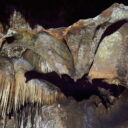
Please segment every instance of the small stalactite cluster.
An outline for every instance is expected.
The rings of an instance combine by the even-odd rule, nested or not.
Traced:
[[[16,59],[12,61],[6,58],[2,58],[0,64],[0,107],[0,114],[4,120],[5,123],[6,121],[6,115],[8,115],[11,113],[17,113],[16,116],[19,121],[19,119],[20,116],[24,116],[24,113],[22,112],[17,112],[22,110],[21,106],[25,106],[27,104],[33,104],[27,109],[32,109],[34,104],[37,104],[35,108],[36,109],[38,110],[38,106],[40,106],[44,104],[50,104],[56,102],[56,101],[64,98],[64,96],[57,87],[46,81],[35,79],[29,80],[31,81],[26,82],[25,73],[25,66],[27,69],[31,69],[31,66],[22,59]],[[31,112],[33,111],[29,111],[29,114],[33,113]],[[21,119],[24,119],[24,117],[21,117]],[[9,72],[9,68],[11,68],[10,70]],[[8,66],[8,67],[5,66],[9,65]],[[22,123],[22,121],[19,122]],[[5,61],[5,65],[4,63]]]

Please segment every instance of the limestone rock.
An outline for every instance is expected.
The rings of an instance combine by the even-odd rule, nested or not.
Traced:
[[[11,28],[19,29],[22,28],[30,29],[31,31],[31,27],[30,26],[28,22],[27,24],[27,22],[21,13],[15,10],[14,11],[10,18],[10,23],[9,24]]]
[[[128,23],[123,24],[118,30],[111,34],[105,37],[101,42],[99,46],[96,54],[95,57],[94,61],[89,73],[89,76],[95,79],[97,78],[104,79],[115,79],[119,80],[119,83],[115,80],[115,84],[120,84],[121,81],[123,86],[124,84],[124,81],[127,79],[127,73],[126,73],[128,68],[127,63],[127,46],[128,48],[127,39],[127,33]],[[126,83],[125,83],[126,86],[128,84]]]
[[[94,59],[95,54],[100,43],[102,36],[107,28],[111,25],[119,21],[128,19],[128,15],[127,13],[128,9],[124,5],[114,4],[112,6],[101,13],[101,14],[94,18],[92,18],[85,20],[81,20],[72,25],[67,28],[65,32],[64,37],[70,49],[74,59],[75,70],[76,72],[76,77],[77,79],[82,77],[83,75],[88,73],[92,63]]]
[[[30,26],[19,12],[15,11],[10,20],[10,27],[6,33],[4,28],[0,23],[0,99],[0,127],[29,128],[123,128],[128,126],[127,110],[128,106],[128,94],[127,90],[128,84],[128,13],[128,7],[121,4],[116,3],[94,18],[86,19],[88,20],[81,20],[68,27],[46,29],[37,25],[33,30]],[[83,87],[83,93],[89,93],[88,99],[85,99],[81,102],[77,102],[63,94],[64,90],[69,91],[67,94],[71,91],[76,93]],[[59,78],[55,84],[40,77],[33,78],[31,75],[31,71],[45,75],[54,72],[58,74]],[[113,94],[110,88],[114,88],[118,93],[118,95]],[[66,81],[64,87],[58,84],[63,82]],[[30,73],[29,80],[25,74]],[[70,89],[64,89],[70,85],[72,85]],[[94,79],[100,80],[96,83]],[[107,86],[103,81],[108,82]],[[85,92],[84,87],[88,88]],[[77,91],[76,87],[80,85]],[[122,88],[119,91],[118,88]]]

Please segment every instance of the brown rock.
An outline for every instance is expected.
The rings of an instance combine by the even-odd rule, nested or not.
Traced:
[[[89,77],[93,78],[94,79],[100,78],[101,79],[112,79],[112,80],[112,84],[118,84],[122,84],[121,83],[116,83],[117,81],[115,80],[115,83],[114,83],[114,80],[113,79],[119,79],[120,81],[121,79],[122,78],[127,79],[126,76],[127,78],[126,71],[127,73],[127,50],[126,52],[127,44],[127,35],[128,23],[127,23],[123,25],[118,29],[118,30],[110,35],[106,36],[101,42],[99,46],[96,54],[95,57],[94,61],[89,73]],[[126,73],[126,74],[120,74],[124,72]]]
[[[64,37],[71,51],[73,56],[76,73],[76,79],[81,78],[83,75],[88,73],[92,63],[99,44],[101,40],[103,34],[108,27],[113,24],[121,20],[128,20],[127,9],[124,5],[114,4],[111,7],[104,11],[98,16],[92,19],[85,20],[81,20],[74,24],[68,27],[65,31]]]

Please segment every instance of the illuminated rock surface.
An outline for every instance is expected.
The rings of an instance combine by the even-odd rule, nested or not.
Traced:
[[[88,20],[81,20],[68,27],[46,29],[38,25],[33,30],[30,26],[19,12],[15,11],[14,12],[10,19],[10,25],[5,30],[2,24],[0,24],[0,103],[0,128],[6,127],[7,128],[128,128],[128,122],[127,112],[128,104],[128,58],[128,7],[121,4],[113,4],[113,5],[94,18],[86,19]]]

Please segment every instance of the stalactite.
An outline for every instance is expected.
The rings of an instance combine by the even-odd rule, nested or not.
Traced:
[[[6,123],[6,115],[10,114],[11,113],[19,113],[15,115],[14,115],[17,121],[16,126],[17,127],[25,128],[24,123],[24,118],[30,116],[30,119],[34,121],[35,116],[31,115],[32,111],[33,113],[32,109],[38,109],[39,106],[45,104],[50,104],[62,99],[65,97],[59,89],[50,83],[46,81],[42,80],[34,79],[27,82],[26,83],[25,73],[27,70],[31,70],[32,68],[32,66],[26,61],[22,59],[16,59],[10,60],[9,58],[5,58],[3,57],[1,58],[0,59],[0,104],[0,114],[4,120],[3,127],[5,127]],[[24,106],[30,103],[31,104],[29,108],[27,105],[26,111],[22,111],[22,110],[21,106]],[[35,103],[36,104],[37,104],[35,108],[33,107]],[[26,116],[25,114],[28,112],[28,113]]]

